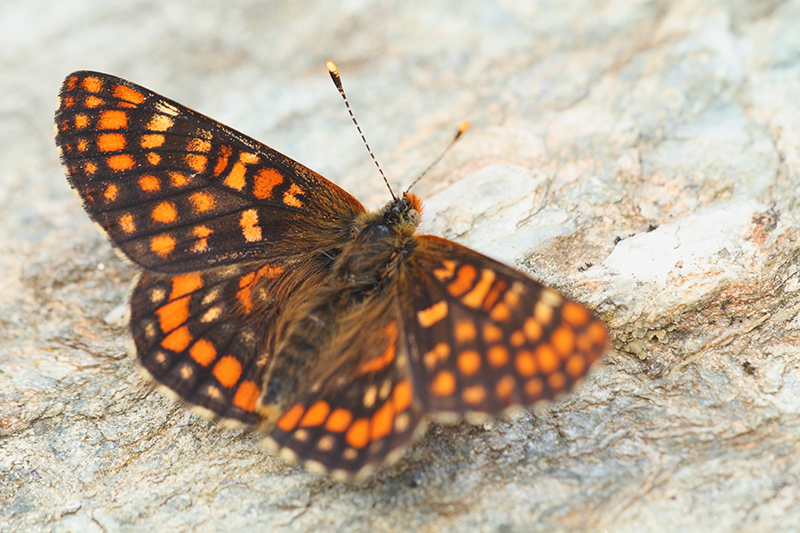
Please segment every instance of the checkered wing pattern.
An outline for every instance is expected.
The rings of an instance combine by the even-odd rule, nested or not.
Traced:
[[[314,252],[332,241],[347,239],[347,233],[338,231],[364,210],[358,201],[328,180],[272,149],[201,114],[139,86],[116,77],[95,72],[75,72],[63,84],[55,120],[56,139],[70,184],[79,194],[89,215],[108,235],[111,241],[133,262],[149,270],[177,273],[252,260],[273,261],[286,256]]]
[[[593,362],[601,357],[606,341],[606,330],[603,324],[581,305],[566,299],[559,293],[504,265],[455,243],[434,236],[419,236],[418,248],[408,265],[408,290],[405,294],[404,323],[407,329],[414,379],[423,408],[432,415],[450,419],[472,414],[478,418],[494,415],[514,406],[527,406],[568,392],[586,373]]]
[[[519,272],[457,244],[436,237],[416,235],[421,204],[413,193],[392,200],[381,210],[369,213],[349,194],[317,174],[272,149],[209,118],[130,82],[98,72],[75,72],[64,81],[55,120],[56,141],[68,179],[87,212],[123,255],[143,269],[132,291],[130,328],[143,370],[167,392],[208,417],[259,428],[268,434],[266,442],[286,457],[341,479],[364,476],[382,463],[395,459],[425,425],[427,414],[442,420],[478,420],[516,406],[527,406],[569,391],[601,355],[608,335],[603,325],[589,310]]]
[[[394,461],[425,425],[411,374],[406,346],[394,305],[390,305],[369,324],[351,332],[352,336],[344,343],[333,343],[329,349],[341,351],[340,366],[326,373],[327,377],[313,390],[284,412],[266,441],[272,449],[280,449],[283,456],[291,460],[302,460],[312,470],[331,473],[337,479],[364,478],[381,463]]]

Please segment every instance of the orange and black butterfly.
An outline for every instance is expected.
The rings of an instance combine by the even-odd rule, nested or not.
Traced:
[[[145,88],[107,74],[83,71],[70,74],[63,83],[55,119],[56,141],[69,182],[81,197],[85,210],[125,257],[142,268],[130,296],[130,329],[142,369],[165,392],[186,402],[201,414],[228,423],[257,427],[283,456],[342,479],[365,476],[382,462],[396,459],[430,418],[479,420],[517,406],[527,406],[568,391],[603,353],[607,335],[605,327],[589,310],[515,270],[451,241],[417,233],[421,210],[419,197],[408,192],[370,213],[354,197],[316,173],[263,144]]]

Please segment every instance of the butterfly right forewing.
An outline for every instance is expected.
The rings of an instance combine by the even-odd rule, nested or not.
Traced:
[[[588,371],[590,366],[602,355],[607,333],[602,323],[586,307],[567,299],[557,292],[500,263],[455,243],[434,236],[419,236],[418,246],[406,270],[409,289],[402,306],[415,380],[423,407],[433,415],[456,419],[466,414],[493,415],[515,406],[527,406],[568,392]]]

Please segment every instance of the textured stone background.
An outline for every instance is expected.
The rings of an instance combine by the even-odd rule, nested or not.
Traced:
[[[34,0],[0,3],[0,526],[3,531],[267,530],[407,531],[659,531],[770,531],[796,528],[800,520],[800,346],[797,197],[800,175],[800,1],[570,2],[523,1],[161,2],[134,0],[124,3]],[[50,128],[59,83],[73,69],[96,69],[129,78],[246,132],[326,175],[372,207],[383,205],[388,195],[369,161],[324,67],[326,59],[336,60],[362,125],[393,183],[409,183],[448,141],[460,119],[474,123],[468,135],[416,190],[428,199],[424,228],[505,260],[596,308],[615,337],[602,363],[580,391],[555,405],[478,427],[434,425],[401,462],[357,486],[332,482],[287,465],[259,448],[256,436],[219,429],[145,387],[126,353],[127,334],[119,319],[132,269],[122,265],[79,207],[59,167]]]

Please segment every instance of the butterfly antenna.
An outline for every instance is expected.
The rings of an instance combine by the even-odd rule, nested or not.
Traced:
[[[464,133],[468,130],[470,125],[468,121],[464,121],[459,124],[459,126],[455,136],[443,151],[411,184],[405,192],[407,194],[413,186],[425,176],[427,172],[431,170],[436,164],[438,164],[447,153],[455,144]]]
[[[332,79],[344,101],[350,116],[356,127],[369,154],[376,166],[388,188],[393,199],[397,201],[397,199],[385,175],[371,149],[353,113],[345,93],[338,70],[334,63],[329,60],[326,64]]]

